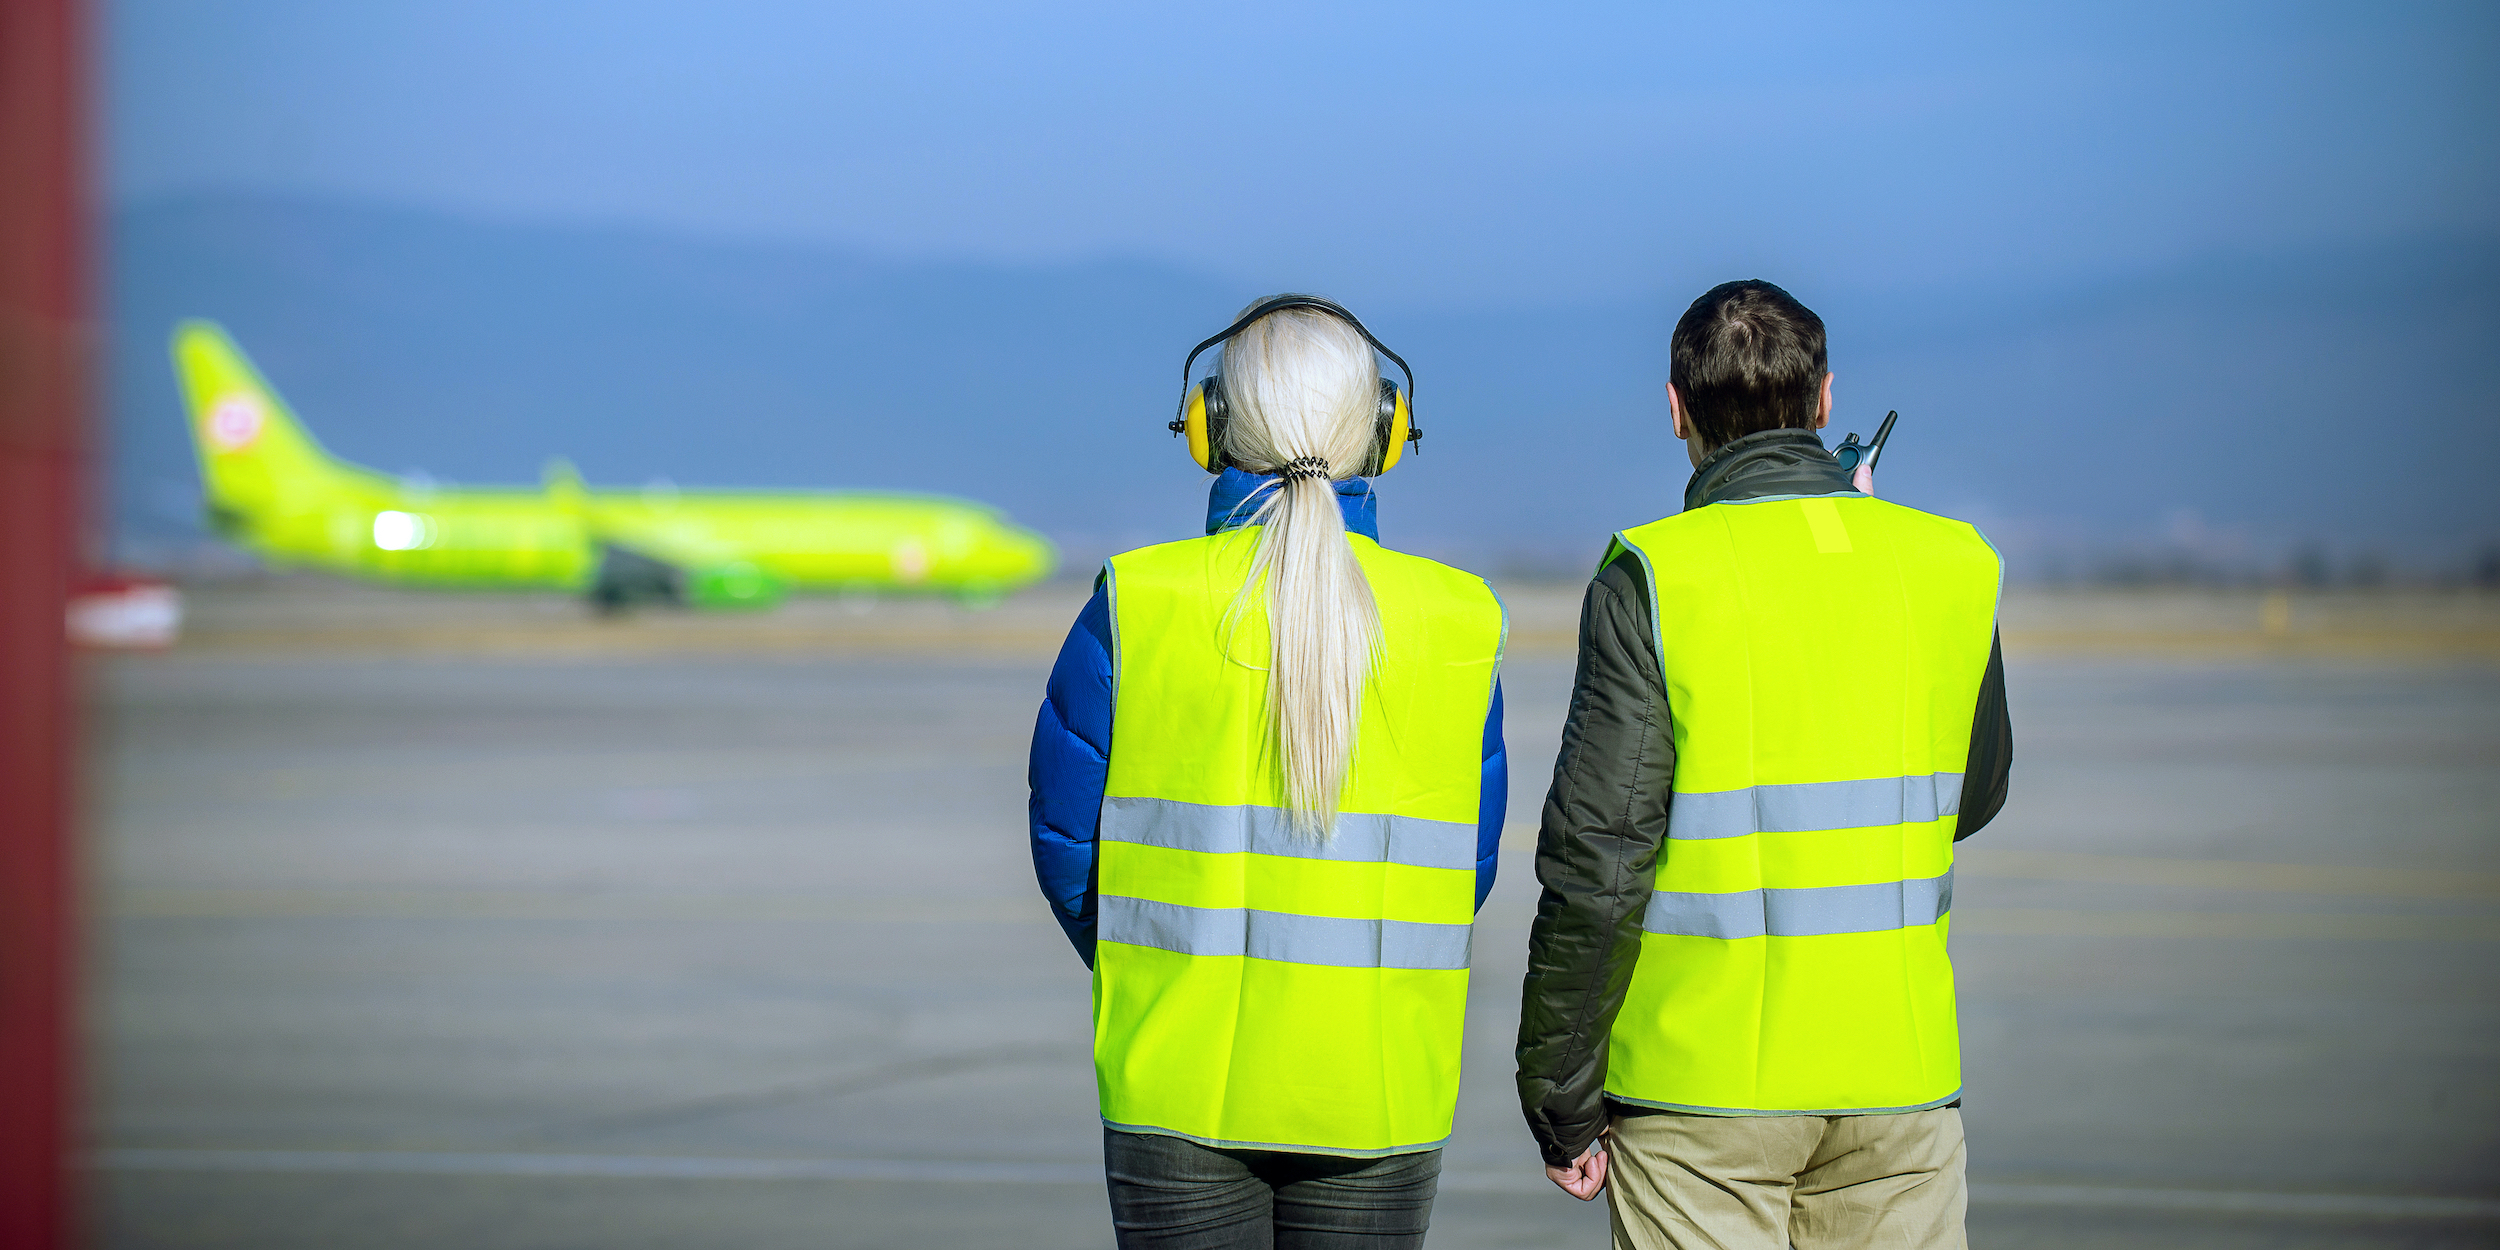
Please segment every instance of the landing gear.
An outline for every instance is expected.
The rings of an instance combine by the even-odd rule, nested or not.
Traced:
[[[686,604],[685,577],[677,567],[624,547],[611,544],[605,546],[588,598],[598,615],[616,617],[644,604],[681,608]]]

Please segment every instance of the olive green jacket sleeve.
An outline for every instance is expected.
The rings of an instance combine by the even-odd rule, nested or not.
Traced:
[[[1578,667],[1560,752],[1543,812],[1535,871],[1543,890],[1532,930],[1518,1045],[1518,1088],[1524,1113],[1548,1164],[1567,1167],[1607,1126],[1603,1091],[1609,1035],[1639,954],[1640,928],[1666,826],[1675,760],[1667,704],[1654,643],[1645,576],[1635,556],[1621,552],[1608,562],[1586,591],[1579,633]]]

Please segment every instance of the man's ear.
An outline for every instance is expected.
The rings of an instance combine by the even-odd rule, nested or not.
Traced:
[[[1833,382],[1834,374],[1827,372],[1822,379],[1817,412],[1814,422],[1813,429],[1820,430],[1827,426],[1833,409]]]
[[[1666,385],[1670,400],[1671,423],[1674,436],[1680,440],[1690,440],[1691,433],[1680,394],[1671,382]],[[1828,379],[1825,390],[1828,399]]]

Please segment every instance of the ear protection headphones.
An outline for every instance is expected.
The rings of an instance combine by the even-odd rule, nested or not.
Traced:
[[[1411,399],[1414,383],[1411,370],[1403,359],[1378,341],[1350,311],[1330,300],[1308,295],[1283,295],[1258,303],[1222,332],[1196,345],[1186,357],[1183,374],[1185,389],[1178,415],[1166,427],[1177,436],[1185,436],[1192,459],[1211,474],[1234,466],[1223,449],[1229,414],[1219,371],[1191,384],[1190,373],[1195,360],[1205,351],[1229,340],[1262,318],[1286,309],[1307,308],[1327,313],[1352,326],[1374,350],[1397,365],[1407,380],[1403,391],[1391,379],[1381,378],[1371,458],[1358,471],[1359,476],[1376,477],[1398,464],[1408,443],[1416,443],[1419,454],[1422,431],[1412,420]]]

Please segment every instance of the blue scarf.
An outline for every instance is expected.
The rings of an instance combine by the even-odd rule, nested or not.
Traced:
[[[1253,500],[1252,495],[1264,488],[1277,487],[1279,480],[1275,475],[1260,475],[1229,467],[1219,474],[1211,488],[1205,532],[1213,534],[1242,526],[1267,502],[1264,497]],[[1347,530],[1377,541],[1376,496],[1368,479],[1358,477],[1332,482]]]

